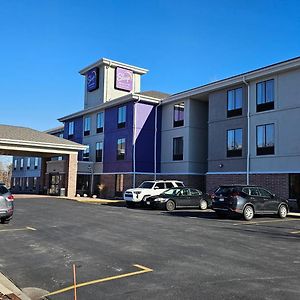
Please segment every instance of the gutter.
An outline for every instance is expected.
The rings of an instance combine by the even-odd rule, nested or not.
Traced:
[[[245,80],[245,77],[243,77],[243,81],[246,86],[247,84],[247,158],[246,177],[246,184],[249,185],[250,180],[249,176],[250,170],[250,87],[249,83]]]

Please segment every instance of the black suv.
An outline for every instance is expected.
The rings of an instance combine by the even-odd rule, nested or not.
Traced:
[[[216,190],[212,196],[212,208],[219,216],[223,216],[229,213],[234,213],[241,214],[245,220],[251,220],[255,214],[277,214],[281,218],[285,218],[287,215],[289,210],[288,201],[280,198],[274,194],[261,187],[257,186],[243,185],[222,185]]]

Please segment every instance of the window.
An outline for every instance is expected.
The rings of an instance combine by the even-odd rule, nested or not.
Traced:
[[[96,145],[96,162],[102,162],[103,160],[103,142],[101,141],[102,142],[97,142]]]
[[[267,198],[271,198],[272,196],[269,192],[264,189],[260,188],[259,187],[259,192],[261,197]]]
[[[175,127],[179,127],[184,125],[184,102],[181,102],[181,103],[174,105],[174,121],[173,126]]]
[[[91,119],[90,117],[85,117],[84,120],[84,136],[90,135]]]
[[[33,180],[33,189],[36,189],[37,185],[37,177],[34,177]]]
[[[125,158],[125,151],[126,153],[125,148],[125,138],[122,138],[117,140],[117,160],[124,160]]]
[[[61,138],[63,138],[63,133],[60,133],[58,137]]]
[[[272,80],[269,80],[257,83],[256,88],[256,96],[257,106],[256,111],[259,112],[274,109],[274,79],[270,79]]]
[[[155,184],[154,189],[165,189],[165,185],[162,181],[162,183],[156,183],[156,186]]]
[[[202,192],[195,189],[190,189],[190,195],[193,196],[201,196],[202,194]]]
[[[232,117],[242,115],[242,106],[243,94],[243,90],[242,88],[238,88],[238,89],[229,90],[227,93],[227,117]]]
[[[72,137],[74,134],[74,121],[70,121],[72,122],[69,122],[68,127],[68,137]]]
[[[25,186],[27,190],[29,187],[29,177],[26,177],[26,179]]]
[[[97,114],[97,130],[96,128],[97,133],[99,133],[103,132],[104,118],[104,114],[105,113],[101,112]]]
[[[83,151],[83,161],[89,161],[89,151],[90,153],[89,149],[89,145],[85,145],[88,147],[84,150]]]
[[[274,124],[265,124],[267,125],[263,125],[257,126],[257,132],[256,130],[257,138],[257,155],[265,155],[274,154]]]
[[[16,178],[14,176],[13,181],[13,187],[17,186],[16,185]]]
[[[27,169],[30,169],[31,159],[29,158],[27,158]]]
[[[170,182],[166,182],[166,188],[169,188],[167,189],[172,188],[174,187],[172,183]]]
[[[233,157],[242,156],[242,129],[234,129],[230,130],[227,130],[227,157]]]
[[[183,160],[183,137],[173,138],[173,160]]]
[[[18,161],[16,158],[14,161],[14,170],[18,169],[17,168],[17,165]]]
[[[34,162],[34,169],[37,169],[39,164],[39,158],[37,157],[35,157]]]
[[[126,123],[126,106],[123,106],[118,108],[118,128],[124,128]]]
[[[24,166],[24,161],[23,157],[20,161],[20,169],[22,170]]]

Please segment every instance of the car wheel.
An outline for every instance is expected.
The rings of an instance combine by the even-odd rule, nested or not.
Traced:
[[[208,206],[208,204],[206,200],[200,200],[200,209],[202,210],[206,210]]]
[[[248,205],[244,208],[243,215],[243,216],[246,221],[250,221],[254,216],[254,210],[252,206]]]
[[[1,218],[0,221],[1,224],[5,224],[7,221],[7,219],[5,218]]]
[[[174,210],[176,206],[174,201],[172,200],[168,200],[166,204],[166,210],[169,211],[173,211]]]
[[[278,212],[278,216],[281,218],[286,218],[288,211],[286,205],[280,205]]]

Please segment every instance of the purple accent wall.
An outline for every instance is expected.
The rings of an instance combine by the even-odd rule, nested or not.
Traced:
[[[137,129],[136,146],[136,172],[154,172],[154,149],[155,127],[155,106],[143,103],[136,103],[136,125]],[[158,110],[158,115],[157,146],[157,172],[161,171],[160,170],[160,122],[160,114]]]
[[[154,147],[155,125],[155,107],[152,105],[139,102],[139,103],[130,102],[126,104],[126,124],[125,128],[117,128],[118,112],[119,106],[105,110],[105,116],[104,133],[105,137],[104,144],[104,156],[103,169],[104,173],[125,172],[133,172],[133,155],[134,117],[134,106],[136,106],[136,172],[154,172]],[[161,133],[161,110],[159,107],[158,112],[157,149],[157,172],[160,172]],[[117,160],[117,140],[120,138],[126,138],[126,151],[125,160]]]
[[[126,123],[124,128],[118,128],[118,109],[121,106],[112,107],[105,110],[104,131],[105,140],[104,141],[104,155],[103,170],[105,173],[114,172],[132,172],[132,149],[133,127],[133,102],[132,102],[121,105],[122,106],[126,106]],[[117,160],[117,140],[120,138],[126,138],[125,160]]]
[[[79,118],[72,119],[65,122],[64,125],[64,130],[63,137],[68,140],[82,144],[83,140],[83,117],[79,117]],[[69,122],[72,122],[70,121],[74,121],[74,133],[73,137],[69,138],[68,134],[69,126]],[[78,158],[79,161],[82,160],[82,151],[79,151]]]

